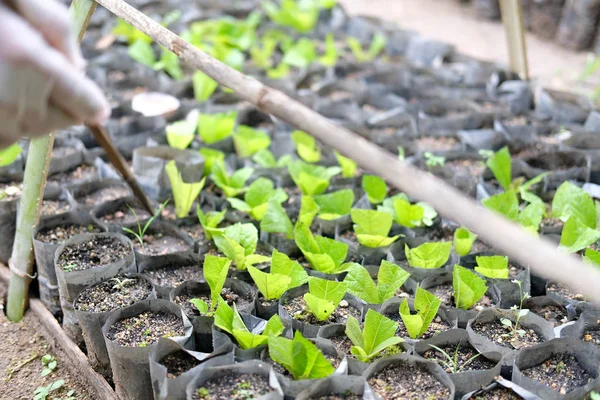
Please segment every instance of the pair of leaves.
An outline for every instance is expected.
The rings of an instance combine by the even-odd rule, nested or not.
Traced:
[[[231,264],[231,260],[223,257],[220,257],[207,254],[204,261],[203,272],[205,279],[211,290],[211,308],[213,312],[221,298],[221,293],[227,278],[229,268]],[[207,306],[207,310],[203,312],[209,311]],[[201,311],[199,307],[196,307]]]
[[[470,270],[455,264],[453,274],[453,283],[455,303],[456,307],[467,310],[469,309],[483,297],[487,290],[487,285],[485,280]]]
[[[223,221],[226,211],[226,210],[220,211],[222,212],[211,211],[207,213],[203,212],[199,205],[197,207],[197,212],[198,218],[200,223],[203,228],[206,239],[212,240],[212,235],[211,231],[218,227],[219,224]]]
[[[300,286],[308,281],[308,275],[298,262],[293,261],[286,255],[274,249],[271,259],[271,268],[270,273],[263,272],[249,265],[248,270],[254,282],[263,296],[268,301],[273,300],[277,300],[289,289]]]
[[[166,164],[165,168],[171,184],[176,210],[176,216],[179,218],[183,218],[188,215],[195,200],[199,195],[204,186],[206,178],[202,178],[199,182],[193,183],[188,183],[184,182],[174,160],[173,160]]]
[[[246,270],[248,266],[266,262],[270,260],[270,257],[255,254],[256,248],[258,241],[258,231],[254,225],[250,223],[237,223],[222,230],[215,229],[211,230],[215,244],[220,251],[232,260],[238,270]]]
[[[431,269],[436,269],[442,267],[449,259],[452,248],[452,242],[429,242],[421,244],[420,246],[411,249],[405,244],[405,253],[408,263],[413,267]]]
[[[330,167],[328,168],[321,166],[306,163],[302,161],[296,161],[289,163],[288,168],[289,172],[296,185],[298,186],[304,195],[313,196],[323,193],[329,186],[331,178],[341,172],[340,167]]]
[[[251,217],[260,222],[267,211],[270,200],[276,202],[279,204],[287,200],[288,197],[285,191],[281,188],[275,189],[272,181],[268,178],[260,177],[250,185],[244,195],[244,200],[233,197],[227,199],[231,206],[237,210],[250,214]]]
[[[294,235],[294,227],[290,219],[282,205],[274,199],[270,199],[267,210],[261,222],[260,228],[262,232],[279,233],[284,233],[290,240]],[[313,198],[308,196],[302,196],[301,203],[301,207],[298,218],[297,224],[303,224],[307,226],[310,226],[319,209],[319,208]]]
[[[349,189],[342,189],[342,190],[320,195],[314,196],[314,200],[319,209],[318,214],[319,218],[326,220],[333,220],[341,217],[350,214],[352,206],[354,203],[355,198],[353,190]]]
[[[377,176],[371,175],[363,175],[362,180],[362,188],[367,195],[369,201],[373,204],[381,204],[387,196],[387,185],[383,179]]]
[[[385,247],[390,245],[400,237],[399,235],[391,237],[387,237],[392,226],[392,216],[388,213],[374,210],[352,209],[351,214],[352,220],[354,224],[354,231],[357,237],[358,242],[362,245],[370,248]]]
[[[513,189],[495,195],[481,201],[485,207],[498,213],[513,221],[518,222],[524,227],[536,232],[543,218],[545,207],[543,202],[536,201],[529,204],[519,211],[519,203],[516,191]],[[526,193],[533,197],[538,197],[528,192],[524,191],[521,193]]]
[[[262,150],[267,150],[271,143],[271,138],[264,132],[245,125],[240,125],[237,130],[237,132],[233,137],[235,150],[238,156],[244,158],[250,157]]]
[[[347,255],[348,249],[348,245],[337,241],[333,239],[321,236],[314,236],[307,225],[303,223],[298,223],[295,228],[294,232],[295,236],[295,241],[297,245],[311,265],[312,269],[325,273],[333,273],[339,270]]]
[[[166,133],[167,141],[170,147],[178,149],[186,149],[193,141],[198,124],[199,114],[198,110],[192,110],[186,117],[184,120],[174,122],[166,126]]]
[[[384,350],[404,341],[399,337],[395,336],[399,324],[369,308],[365,317],[364,330],[361,331],[359,322],[356,318],[349,316],[347,321],[345,333],[355,346],[351,346],[351,353],[357,357],[360,361],[369,362],[380,353]]]
[[[509,275],[508,264],[508,257],[504,256],[477,256],[476,259],[477,266],[475,267],[475,271],[488,278],[497,279],[508,279]]]
[[[295,145],[297,152],[301,159],[309,163],[317,163],[321,158],[321,154],[320,149],[314,137],[310,135],[305,132],[298,130],[292,131],[291,137]]]
[[[198,133],[204,143],[213,144],[222,141],[233,134],[237,118],[237,111],[230,111],[230,112],[210,114],[200,114],[198,121]]]
[[[377,277],[377,283],[372,279],[368,271],[362,265],[355,263],[344,264],[345,268],[348,272],[344,280],[348,287],[348,291],[370,304],[381,304],[395,295],[398,290],[407,280],[410,274],[398,266],[387,261],[382,260]]]
[[[346,43],[351,50],[356,60],[360,62],[369,62],[373,60],[385,49],[387,42],[386,36],[380,33],[376,33],[373,37],[367,51],[363,50],[362,46],[359,40],[353,37],[346,38]]]
[[[401,303],[399,311],[401,317],[411,338],[415,339],[423,335],[428,330],[429,326],[437,314],[441,301],[433,294],[418,286],[415,294],[414,307],[416,314],[412,314],[406,298]]]
[[[595,243],[600,239],[600,231],[599,231],[584,224],[581,219],[577,218],[575,215],[571,215],[564,225],[561,235],[560,244],[559,248],[568,253],[573,253],[578,252]]]
[[[246,189],[245,184],[252,175],[254,171],[252,168],[248,167],[242,168],[236,171],[232,175],[228,175],[224,164],[225,163],[219,160],[215,160],[212,165],[211,178],[215,185],[222,190],[226,197],[234,197],[244,192]]]
[[[264,168],[277,168],[286,167],[292,160],[289,154],[284,155],[277,160],[270,150],[266,149],[257,151],[252,157],[252,160],[260,166]]]
[[[457,254],[462,257],[467,255],[470,253],[472,246],[477,239],[478,236],[465,227],[459,227],[454,233],[454,249]]]
[[[309,288],[309,292],[304,295],[304,299],[309,309],[318,321],[327,321],[330,316],[337,307],[347,292],[347,283],[334,281],[314,277],[310,277],[308,281]]]
[[[580,225],[582,225],[592,229],[596,228],[596,210],[593,199],[589,194],[579,187],[572,183],[567,181],[559,186],[553,199],[552,206],[552,213],[554,217],[559,218],[566,223],[571,217],[579,221]]]
[[[270,336],[268,340],[269,355],[272,360],[280,364],[293,376],[295,380],[314,379],[319,379],[324,378],[330,375],[334,372],[334,368],[319,349],[312,343],[308,340],[297,330],[294,335],[294,340],[281,337]]]

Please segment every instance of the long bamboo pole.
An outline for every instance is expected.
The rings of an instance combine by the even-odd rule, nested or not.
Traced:
[[[33,253],[33,233],[38,223],[54,140],[54,134],[52,134],[31,140],[24,174],[23,189],[20,200],[16,224],[16,234],[9,266],[11,273],[8,291],[6,315],[9,320],[16,322],[21,321],[28,304],[28,291],[31,280],[31,276],[34,258]],[[87,27],[90,18],[97,5],[93,0],[74,0],[71,6],[71,12],[74,30],[77,34],[80,42]]]
[[[528,80],[529,76],[527,54],[525,38],[525,31],[523,21],[522,5],[520,0],[500,0],[500,8],[507,41],[507,45],[509,56],[509,64],[512,71],[517,73],[524,80]]]
[[[260,109],[284,120],[311,134],[326,144],[338,150],[344,155],[353,159],[365,170],[378,174],[413,198],[428,202],[441,214],[475,231],[487,242],[492,243],[516,261],[529,266],[539,275],[569,286],[600,305],[600,270],[585,264],[572,256],[559,252],[554,244],[547,240],[537,239],[517,225],[498,215],[490,212],[440,179],[398,160],[395,156],[354,133],[336,125],[326,118],[287,96],[227,66],[193,46],[121,0],[97,0],[98,3],[137,28],[196,68],[202,71],[221,84],[233,90]]]

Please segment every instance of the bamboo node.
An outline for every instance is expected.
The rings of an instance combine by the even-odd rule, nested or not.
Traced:
[[[12,258],[8,260],[8,266],[10,271],[21,278],[26,278],[26,277],[32,280],[36,278],[38,273],[34,273],[34,275],[31,275],[26,272],[22,271],[15,267],[13,263]]]
[[[179,57],[181,57],[185,49],[186,42],[177,36],[171,43],[171,51]]]
[[[265,110],[264,111],[265,104],[263,104],[263,101],[268,93],[268,89],[267,88],[263,86],[261,88],[257,97],[256,105],[258,109],[264,112]]]

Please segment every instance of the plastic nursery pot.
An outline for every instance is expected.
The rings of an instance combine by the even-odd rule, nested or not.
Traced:
[[[405,251],[405,246],[412,248],[417,247],[427,241],[422,238],[400,238],[398,241],[390,246],[387,256],[387,261],[391,262],[398,265],[406,271],[410,273],[411,278],[419,283],[426,278],[429,277],[445,274],[452,270],[450,269],[457,261],[456,257],[452,252],[447,262],[439,268],[433,269],[413,267],[408,264]]]
[[[183,345],[192,340],[192,325],[176,304],[161,299],[152,299],[138,302],[128,307],[120,309],[111,314],[102,328],[113,374],[116,392],[120,399],[129,400],[145,400],[153,397],[153,392],[149,364],[149,352],[155,347],[159,337],[155,338],[156,342],[152,343],[143,342],[137,344],[132,327],[148,331],[155,329],[159,336],[168,335],[169,339]],[[170,326],[165,323],[159,324],[157,320],[142,322],[136,321],[137,326],[128,326],[123,320],[142,316],[161,318],[169,322]],[[131,345],[119,339],[131,339]],[[116,331],[123,328],[124,332]],[[145,338],[149,336],[144,333]],[[128,333],[133,333],[129,337]]]
[[[182,176],[183,182],[198,182],[202,177],[204,169],[204,159],[197,151],[175,149],[168,146],[158,146],[156,147],[141,147],[136,149],[133,153],[133,159],[132,161],[133,171],[138,181],[147,195],[156,200],[167,198],[171,195],[171,188],[169,179],[165,170],[165,165],[172,160],[176,161],[177,167]]]
[[[277,233],[270,233],[260,231],[260,240],[292,258],[296,258],[301,256],[301,252],[293,239],[288,238],[285,234]]]
[[[110,179],[108,179],[85,182],[69,190],[81,210],[90,210],[98,204],[107,202],[132,195],[131,189],[121,181]]]
[[[551,172],[551,174],[545,178],[546,185],[548,190],[556,189],[560,184],[567,180],[571,180],[587,182],[590,180],[591,168],[591,159],[590,155],[579,151],[563,151],[561,152],[553,152],[543,153],[523,159],[528,168],[524,168],[522,172],[526,177],[531,178],[545,172]]]
[[[456,391],[455,386],[448,374],[435,362],[422,359],[423,358],[407,355],[396,355],[373,362],[364,372],[362,376],[372,388],[374,393],[381,398],[385,398],[390,394],[401,389],[408,396],[418,398],[453,399]],[[420,387],[425,388],[426,392],[421,392]],[[428,383],[422,380],[429,379]],[[420,385],[414,382],[422,382]],[[421,375],[418,379],[417,374]]]
[[[145,232],[143,245],[137,238],[130,234],[126,235],[132,240],[137,261],[140,262],[147,260],[159,260],[168,256],[185,254],[194,252],[194,241],[186,234],[168,222],[154,221]],[[126,227],[138,233],[137,222]]]
[[[52,151],[52,155],[49,166],[48,173],[50,175],[69,171],[80,165],[83,161],[83,155],[85,151],[85,147],[82,142],[76,139],[68,139],[56,138],[58,139]]]
[[[599,372],[600,356],[600,349],[594,345],[569,338],[556,339],[540,345],[535,348],[524,349],[517,356],[514,363],[512,378],[513,382],[534,393],[545,400],[551,400],[582,399],[600,384]],[[579,380],[578,384],[571,385],[574,379]],[[558,378],[562,373],[563,379]]]
[[[419,111],[419,127],[421,132],[425,132],[429,135],[443,134],[445,132],[455,132],[460,130],[481,128],[485,121],[484,115],[479,112],[479,107],[475,104],[465,100],[439,99],[426,102]]]
[[[489,79],[486,86],[486,91],[489,97],[502,105],[506,106],[511,115],[520,115],[528,113],[533,109],[534,103],[534,95],[530,83],[526,81],[518,80],[518,76],[509,75],[504,72],[495,72]]]
[[[469,362],[470,356],[467,360],[463,360],[464,364],[456,366],[461,369],[460,372],[448,372],[450,377],[456,386],[456,395],[461,396],[464,394],[488,385],[494,381],[495,377],[500,375],[501,369],[501,362],[497,361],[491,361],[486,357],[486,353],[477,353],[480,355],[476,358]],[[420,341],[414,344],[414,354],[423,357],[427,352],[432,351],[437,352],[436,357],[441,360],[447,361],[432,345],[443,349],[453,358],[456,350],[464,346],[471,347],[468,339],[468,335],[466,331],[462,329],[451,329],[429,339]],[[491,356],[496,360],[501,357],[498,353]],[[472,368],[475,364],[479,364],[477,369]]]
[[[513,398],[519,398],[525,400],[540,400],[539,397],[512,382],[502,378],[503,377],[498,377],[495,382],[485,387],[475,390],[464,395],[460,400],[475,400],[481,398],[499,398],[493,396],[499,396],[503,395],[508,396],[513,396]]]
[[[527,120],[523,121],[519,120],[516,121],[498,118],[494,120],[493,129],[502,133],[511,147],[511,149],[515,149],[515,151],[521,150],[533,145],[537,142],[537,138],[536,127],[532,125]]]
[[[160,338],[158,342],[149,353],[149,365],[153,391],[155,400],[185,400],[186,396],[186,386],[204,369],[208,367],[216,367],[234,364],[235,360],[232,351],[225,351],[209,353],[198,352],[186,349],[181,344],[169,339]]]
[[[97,232],[102,232],[106,230],[103,226],[97,224],[89,214],[75,211],[71,211],[66,213],[42,218],[39,223],[33,234],[33,245],[39,284],[40,298],[47,309],[55,315],[59,315],[62,309],[60,301],[58,282],[54,264],[56,251],[63,242],[67,240],[73,235],[90,231],[90,226],[94,226]],[[55,230],[55,233],[49,233]]]
[[[317,216],[315,219],[316,222],[321,235],[328,237],[335,237],[336,232],[344,232],[352,229],[352,220],[350,214],[344,215],[334,219],[328,220],[323,219]]]
[[[314,319],[307,306],[302,298],[304,294],[309,292],[307,284],[289,290],[283,294],[279,301],[278,310],[278,314],[284,324],[291,327],[293,331],[298,330],[307,338],[315,338],[320,328],[333,323],[345,323],[348,315],[352,315],[361,322],[364,311],[364,303],[354,296],[348,293],[344,297],[328,321],[317,324],[298,319],[288,311],[287,305],[295,299],[299,298],[299,310],[296,312],[306,313],[302,316],[310,314],[308,318],[312,320]],[[338,321],[332,319],[338,318]]]
[[[205,235],[204,229],[200,223],[197,216],[190,216],[175,220],[175,224],[178,229],[186,234],[195,242],[194,246],[195,252],[203,255],[208,252],[212,248],[214,248],[214,245],[212,241],[207,239]]]
[[[562,124],[567,123],[583,124],[586,120],[590,112],[593,108],[589,98],[583,96],[565,92],[547,89],[542,89],[537,99],[535,113],[538,118],[546,120],[551,120],[556,123]]]
[[[187,281],[192,281],[205,282],[203,274],[202,264],[203,256],[196,254],[186,253],[184,254],[176,254],[163,257],[157,260],[149,259],[138,261],[138,272],[148,277],[155,288],[158,298],[169,299],[170,292],[176,287]]]
[[[203,388],[210,393],[222,393],[219,398],[229,398],[232,394],[231,390],[238,390],[239,384],[245,387],[250,386],[250,391],[259,389],[258,393],[252,393],[252,398],[263,400],[283,400],[283,390],[278,378],[270,365],[257,360],[251,360],[228,366],[204,368],[189,384],[186,389],[186,400],[195,400],[204,398],[197,395],[198,390]],[[260,389],[252,385],[260,385]]]
[[[40,218],[45,218],[77,210],[77,204],[70,193],[64,188],[59,186],[51,185],[45,188]]]
[[[339,241],[348,245],[348,258],[353,258],[359,260],[364,264],[380,264],[381,261],[386,258],[390,248],[394,245],[388,246],[372,248],[364,246],[359,243],[352,228],[343,232],[339,230],[340,226],[336,225],[335,240]]]
[[[138,274],[127,274],[117,278],[110,278],[99,283],[87,287],[79,293],[73,304],[75,315],[81,328],[86,347],[87,355],[91,365],[105,376],[110,376],[110,363],[102,331],[102,327],[112,312],[116,310],[130,305],[138,301],[155,298],[156,294],[150,282],[145,276]],[[110,298],[114,298],[112,305]]]
[[[67,240],[56,250],[54,262],[59,289],[60,301],[63,312],[63,327],[76,341],[81,342],[82,338],[73,307],[73,302],[78,294],[86,287],[124,273],[131,273],[136,271],[135,258],[131,243],[125,236],[113,233],[99,233],[95,234],[82,234],[74,236]],[[118,251],[122,254],[114,254],[107,259],[108,263],[103,263],[101,257],[107,257],[108,245],[112,251]],[[94,248],[89,245],[94,243],[103,247]],[[85,259],[89,265],[81,264]],[[89,262],[99,262],[95,266]],[[78,258],[83,256],[84,260]]]
[[[296,400],[305,400],[318,399],[330,396],[341,395],[345,397],[350,395],[354,395],[358,396],[364,400],[376,400],[377,398],[370,387],[362,377],[352,376],[345,376],[334,376],[321,380],[311,387],[301,392],[296,396]]]
[[[556,328],[565,324],[578,318],[578,311],[573,304],[558,301],[548,296],[537,296],[526,299],[523,303],[523,308],[528,309],[532,312],[550,322]]]
[[[527,344],[520,340],[519,334],[515,334],[514,339],[517,339],[514,343],[510,341],[512,333],[505,327],[501,334],[509,334],[505,337],[499,336],[493,340],[490,339],[483,334],[481,329],[489,330],[490,324],[496,324],[499,330],[504,328],[499,319],[506,318],[515,324],[516,318],[516,311],[490,308],[480,311],[477,316],[468,322],[466,329],[471,345],[476,348],[479,352],[492,354],[498,353],[507,359],[506,364],[512,361],[517,352],[525,348]],[[555,334],[552,324],[540,317],[532,313],[528,313],[519,319],[519,323],[520,327],[527,332],[526,335],[532,335],[532,331],[540,341],[536,343],[532,341],[529,345],[534,347],[539,344],[555,338]],[[493,358],[490,358],[495,361],[500,361]]]
[[[143,227],[150,217],[149,213],[145,210],[139,201],[134,197],[128,196],[105,202],[96,206],[91,209],[90,213],[96,220],[105,225],[110,232],[123,233],[122,225],[136,224],[138,220]],[[133,208],[137,216],[134,216],[129,207]]]
[[[545,281],[545,295],[559,302],[567,304],[575,304],[582,301],[586,300],[582,294],[575,292],[566,286],[556,282],[550,281]]]

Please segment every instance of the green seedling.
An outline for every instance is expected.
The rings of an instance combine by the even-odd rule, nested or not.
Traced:
[[[112,289],[117,290],[121,290],[126,287],[126,286],[135,282],[135,279],[132,279],[128,278],[122,279],[115,277],[116,278],[111,278],[112,281],[117,282],[113,285]]]
[[[268,149],[271,143],[271,139],[268,134],[264,132],[245,125],[239,125],[237,131],[237,132],[233,137],[235,150],[238,156],[242,158],[247,158],[253,156],[259,151]]]
[[[292,132],[291,136],[296,148],[296,150],[301,159],[309,163],[315,163],[321,160],[321,152],[315,138],[305,132],[298,130]]]
[[[212,211],[205,213],[201,209],[200,205],[197,205],[197,213],[198,219],[203,229],[206,240],[212,240],[212,236],[211,231],[217,228],[219,224],[223,221],[225,216],[226,210],[220,212]]]
[[[325,273],[334,273],[340,271],[342,264],[346,258],[348,250],[348,245],[330,238],[319,236],[314,236],[307,225],[303,223],[297,223],[294,232],[294,236],[296,244],[310,264],[312,269]]]
[[[347,292],[347,287],[346,283],[333,281],[314,277],[310,277],[308,282],[309,288],[309,292],[304,294],[304,299],[309,310],[318,321],[327,321],[331,315],[335,310]]]
[[[516,305],[510,308],[515,314],[515,322],[507,318],[501,318],[500,321],[511,333],[503,335],[505,337],[511,336],[515,338],[518,337],[523,337],[526,333],[525,329],[521,329],[520,322],[521,318],[522,318],[529,313],[529,309],[523,309],[523,302],[531,296],[526,292],[524,293],[522,289],[522,282],[518,280],[513,280],[512,283],[518,285],[520,294],[520,302],[518,308]]]
[[[438,167],[442,167],[444,166],[446,161],[445,157],[441,156],[437,156],[429,152],[425,152],[424,157],[426,161],[426,166],[430,168]]]
[[[414,303],[416,314],[412,314],[406,298],[404,298],[400,306],[400,315],[411,338],[416,339],[422,336],[427,330],[437,314],[441,301],[433,294],[423,289],[419,286],[416,291]]]
[[[314,196],[314,200],[318,207],[319,207],[318,216],[321,220],[334,220],[346,215],[350,214],[352,206],[355,198],[353,189],[343,189],[342,190]]]
[[[369,362],[383,352],[404,341],[402,338],[395,336],[399,324],[371,309],[368,309],[365,320],[363,332],[357,319],[352,316],[348,317],[345,333],[352,342],[351,353],[363,362]]]
[[[147,231],[150,226],[154,221],[160,215],[168,203],[170,201],[168,200],[161,205],[154,215],[150,217],[144,226],[142,227],[140,220],[135,211],[129,204],[128,207],[134,216],[136,220],[137,228],[137,232],[129,228],[122,227],[123,231],[134,236],[139,242],[142,247],[145,245],[144,241],[144,237]]]
[[[389,246],[401,236],[399,235],[388,237],[393,221],[392,217],[389,213],[373,210],[351,209],[351,217],[354,224],[353,228],[359,243],[366,247],[372,248],[385,247]]]
[[[377,277],[377,283],[372,279],[368,271],[362,265],[355,263],[347,263],[341,267],[348,272],[344,280],[347,285],[349,292],[363,300],[369,304],[381,304],[395,295],[398,290],[406,281],[411,275],[398,266],[387,261],[382,260]]]
[[[206,177],[203,177],[199,182],[189,183],[184,181],[180,172],[177,167],[176,162],[172,159],[165,167],[172,189],[176,210],[176,214],[177,218],[183,218],[188,215],[193,205],[193,203],[200,194],[205,184]]]
[[[371,175],[363,175],[362,180],[362,188],[366,193],[371,204],[381,204],[387,196],[387,185],[383,179],[377,176]]]
[[[227,199],[233,208],[237,210],[249,214],[254,220],[261,221],[267,211],[270,202],[277,202],[279,205],[288,199],[286,192],[281,188],[275,189],[272,180],[262,177],[252,183],[244,195],[244,201],[234,197]]]
[[[242,168],[229,175],[226,170],[224,163],[216,159],[212,166],[212,171],[210,176],[215,185],[221,189],[226,197],[235,197],[243,193],[247,190],[246,184],[249,178],[253,175],[254,169],[248,167]]]
[[[53,382],[47,386],[41,386],[35,389],[33,400],[46,400],[50,396],[52,392],[56,392],[65,385],[65,381],[61,379]]]
[[[272,152],[267,149],[263,149],[255,153],[252,157],[252,159],[255,163],[264,168],[279,168],[286,167],[292,160],[291,155],[287,154],[282,156],[276,161],[275,157]]]
[[[364,51],[361,44],[359,40],[353,37],[346,38],[346,43],[351,50],[356,60],[360,62],[371,62],[384,50],[387,43],[387,39],[385,35],[378,33],[374,35],[367,51]]]
[[[487,286],[486,281],[475,273],[468,269],[455,264],[453,272],[453,284],[455,304],[457,308],[468,310],[484,296],[487,290]]]
[[[329,376],[334,372],[334,368],[320,350],[311,342],[303,337],[303,335],[297,330],[294,335],[294,339],[292,340],[286,338],[273,336],[268,338],[268,346],[270,358],[281,365],[293,376],[295,380],[314,379],[320,379]]]
[[[459,366],[458,364],[458,360],[460,345],[460,343],[458,343],[455,349],[453,356],[449,355],[446,351],[439,347],[431,344],[429,346],[433,348],[442,354],[445,358],[444,360],[440,360],[444,368],[449,371],[453,374],[461,372],[472,362],[482,354],[477,354],[473,356]]]
[[[288,170],[295,183],[304,195],[311,196],[318,195],[326,191],[329,186],[331,178],[339,174],[342,170],[338,167],[325,167],[307,163],[302,161],[296,161],[288,164]]]
[[[208,144],[213,144],[221,141],[233,135],[238,114],[237,111],[230,111],[230,112],[210,114],[200,114],[198,120],[198,132],[202,141]]]
[[[405,244],[405,255],[410,266],[418,268],[435,269],[442,267],[449,259],[452,248],[452,242],[429,242],[421,244],[420,246],[411,249]]]
[[[42,377],[46,376],[53,372],[56,369],[57,365],[57,361],[56,359],[53,355],[47,354],[43,356],[42,355],[41,361],[43,368],[41,374]]]
[[[246,270],[248,266],[252,266],[270,261],[270,257],[260,255],[255,253],[258,241],[258,231],[254,225],[250,223],[238,223],[223,229],[211,229],[210,231],[213,237],[213,240],[218,249],[232,261],[238,270]]]

